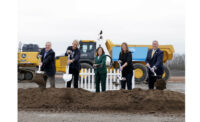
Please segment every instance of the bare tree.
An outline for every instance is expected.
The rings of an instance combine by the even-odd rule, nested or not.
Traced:
[[[174,54],[174,56],[172,60],[167,62],[166,66],[167,65],[171,70],[180,70],[184,71],[185,69],[185,54]]]

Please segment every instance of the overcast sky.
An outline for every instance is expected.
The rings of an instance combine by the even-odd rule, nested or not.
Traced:
[[[173,44],[175,49],[175,53],[185,53],[185,31],[184,0],[20,0],[19,5],[19,40],[23,43],[37,43],[41,47],[43,47],[46,41],[51,41],[53,44],[53,48],[57,55],[63,54],[66,50],[67,45],[71,44],[74,39],[85,40],[96,40],[98,32],[102,29],[104,33],[103,36],[105,40],[109,39],[115,43],[119,44],[125,41],[129,44],[151,44],[152,40],[158,40],[160,44]]]

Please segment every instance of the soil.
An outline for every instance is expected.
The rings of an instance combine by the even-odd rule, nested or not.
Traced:
[[[163,79],[157,79],[155,83],[155,85],[156,89],[161,90],[167,89],[166,88],[166,81]]]
[[[48,110],[57,111],[112,111],[119,112],[142,113],[185,113],[185,95],[182,93],[172,91],[152,90],[143,90],[139,88],[136,88],[132,90],[128,90],[108,91],[100,93],[94,93],[78,88],[79,89],[67,88],[49,88],[45,89],[37,88],[32,88],[26,89],[18,88],[18,106],[19,110],[23,110],[50,111]]]

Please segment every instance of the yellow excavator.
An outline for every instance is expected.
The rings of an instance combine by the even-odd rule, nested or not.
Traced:
[[[43,80],[43,75],[39,74],[39,75],[35,73],[38,69],[38,55],[40,51],[40,48],[35,44],[24,44],[21,51],[18,52],[18,80],[21,81],[26,80],[30,81],[35,82],[37,83],[39,80]],[[134,72],[135,80],[138,83],[142,83],[140,82],[146,81],[148,76],[147,69],[145,66],[145,60],[147,53],[148,50],[152,48],[152,46],[150,45],[128,45],[129,49],[132,53],[133,57]],[[79,45],[79,49],[81,53],[80,58],[80,63],[82,68],[92,68],[96,51],[97,42],[93,40],[80,40]],[[110,40],[106,40],[105,45],[107,49],[108,54],[106,54],[107,58],[107,66],[111,68],[118,68],[118,64],[117,62],[120,50],[120,46],[121,45],[112,43]],[[167,61],[172,59],[173,57],[174,49],[172,45],[160,45],[159,47],[164,53],[163,63],[165,64]],[[56,71],[65,73],[67,62],[67,57],[65,56],[56,56]],[[170,71],[168,67],[164,66],[164,70],[163,79],[168,80],[170,76]],[[64,48],[63,53],[65,50]]]

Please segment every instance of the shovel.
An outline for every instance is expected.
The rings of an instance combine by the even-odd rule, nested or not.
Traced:
[[[72,77],[72,74],[69,74],[69,62],[66,67],[66,72],[63,76],[63,78],[65,82],[66,83],[70,81],[71,81]],[[70,60],[70,56],[68,54],[68,62]]]
[[[120,73],[117,77],[118,80],[119,78],[119,81],[123,81],[127,79],[123,77],[122,77],[121,64],[119,62]],[[117,81],[114,81],[113,84],[117,86],[121,84]]]
[[[39,54],[39,68],[37,72],[36,70],[36,74],[44,74],[44,71],[41,71],[41,67],[40,62],[41,64],[41,58]]]
[[[156,88],[156,89],[161,90],[167,89],[166,88],[166,81],[165,80],[161,78],[160,80],[160,78],[156,80],[155,84],[154,84]],[[157,75],[155,72],[156,71],[151,70],[151,67],[149,66],[147,66],[151,71],[154,75],[155,78]],[[158,75],[157,79],[158,77],[159,77]]]
[[[154,75],[154,76],[158,76],[157,75],[155,72],[155,71],[152,70],[150,66],[147,66]]]
[[[40,66],[41,61],[41,57],[39,54],[39,68],[35,73],[35,75],[32,81],[33,82],[34,82],[39,85],[40,88],[46,88],[46,80],[44,76],[45,76],[45,75],[44,71],[41,71],[41,64]]]

